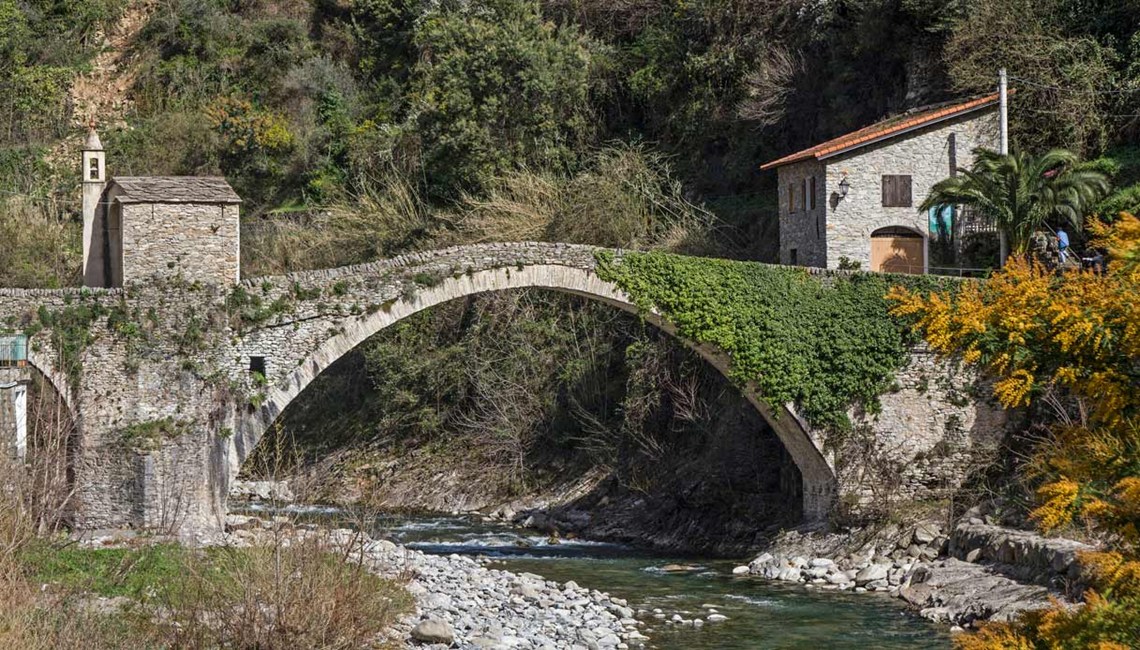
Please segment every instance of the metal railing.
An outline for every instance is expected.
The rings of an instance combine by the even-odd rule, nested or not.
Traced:
[[[0,367],[23,367],[27,365],[28,349],[28,338],[26,335],[19,334],[15,335],[0,335]]]

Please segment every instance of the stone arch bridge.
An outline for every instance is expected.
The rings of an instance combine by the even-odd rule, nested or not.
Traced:
[[[75,524],[80,528],[139,528],[187,532],[216,530],[224,519],[229,482],[279,415],[325,369],[379,330],[419,311],[450,300],[484,292],[532,287],[567,292],[637,313],[628,295],[596,274],[598,248],[566,244],[506,243],[474,245],[412,254],[361,265],[246,280],[232,288],[161,277],[120,289],[0,290],[0,328],[29,333],[29,362],[59,391],[74,419]],[[882,414],[866,420],[879,450],[909,460],[905,489],[916,495],[959,481],[966,457],[977,445],[994,445],[1005,417],[991,405],[954,399],[972,378],[960,376],[922,350],[916,350],[911,363],[899,376],[900,390],[884,396]],[[788,405],[769,407],[751,386],[740,390],[772,426],[797,467],[802,481],[802,510],[807,520],[825,520],[841,496],[867,497],[861,480],[869,469],[858,462],[845,461]],[[718,349],[691,344],[693,349],[722,372],[730,362]],[[669,333],[674,329],[654,313],[642,316]],[[947,378],[942,389],[930,386],[931,375]]]

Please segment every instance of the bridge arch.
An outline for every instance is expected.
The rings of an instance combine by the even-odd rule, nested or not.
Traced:
[[[681,341],[721,372],[727,374],[731,364],[729,357],[714,346],[694,343],[678,336],[675,328],[656,313],[641,313],[627,294],[614,284],[601,279],[593,270],[554,262],[487,269],[450,276],[433,286],[420,288],[413,296],[399,299],[386,308],[345,324],[343,329],[323,342],[282,379],[270,386],[261,407],[253,413],[242,413],[228,450],[228,479],[219,498],[224,501],[227,488],[264,434],[284,411],[322,372],[359,345],[383,329],[418,312],[449,301],[493,291],[530,288],[548,289],[588,298],[643,317],[650,323]],[[827,518],[837,492],[835,473],[807,425],[788,406],[780,407],[775,413],[764,401],[754,385],[741,387],[742,393],[772,427],[802,474],[803,516],[811,522]]]
[[[41,374],[57,393],[67,409],[69,415],[78,426],[78,414],[75,407],[69,380],[56,369],[55,364],[50,363],[38,352],[29,349],[27,357],[28,365]]]

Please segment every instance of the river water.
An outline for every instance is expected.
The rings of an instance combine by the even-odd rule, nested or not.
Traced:
[[[731,576],[732,568],[741,563],[729,560],[686,557],[668,557],[614,544],[574,540],[551,544],[547,538],[509,524],[485,522],[473,517],[426,515],[385,515],[367,519],[370,534],[428,553],[476,555],[493,559],[495,567],[517,572],[530,572],[561,582],[573,580],[583,588],[597,589],[628,600],[630,608],[646,610],[644,633],[651,637],[650,646],[661,650],[825,650],[950,649],[949,632],[901,609],[898,601],[879,594],[852,594]],[[302,520],[348,527],[361,520],[333,508],[290,507],[290,513]],[[710,605],[729,620],[697,628],[668,624],[651,614],[658,609],[668,618],[677,613],[688,619],[707,616]],[[670,564],[690,567],[686,571],[665,570]]]

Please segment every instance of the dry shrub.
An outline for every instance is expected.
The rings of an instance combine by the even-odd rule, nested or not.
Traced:
[[[184,583],[167,598],[163,628],[167,644],[177,647],[217,647],[265,650],[297,648],[354,649],[376,645],[399,614],[410,608],[411,597],[396,581],[381,579],[315,534],[304,538],[278,537],[267,545],[246,549],[225,548],[188,556],[184,571]]]
[[[486,197],[465,196],[460,207],[460,227],[470,240],[480,242],[537,240],[644,249],[663,249],[694,254],[723,250],[731,236],[709,211],[684,199],[679,181],[673,178],[664,157],[636,146],[616,146],[598,151],[583,171],[570,176],[524,171],[509,174],[492,183]]]
[[[73,428],[62,400],[38,378],[29,394],[28,448],[24,462],[17,461],[6,445],[0,455],[0,603],[0,648],[19,648],[23,650],[54,650],[60,648],[115,648],[123,646],[123,641],[103,617],[88,608],[73,594],[47,591],[29,578],[27,568],[21,563],[21,554],[34,546],[56,538],[68,516],[73,492],[67,471]],[[0,391],[0,399],[8,399],[7,394]]]
[[[356,649],[375,646],[399,615],[410,610],[413,600],[399,581],[375,576],[364,564],[362,547],[367,538],[361,532],[334,545],[327,534],[295,530],[295,522],[276,519],[278,524],[253,548],[221,548],[187,556],[184,584],[170,594],[166,604],[168,641],[178,647],[220,647],[259,650],[298,648]],[[302,459],[292,435],[279,425],[268,431],[242,471],[265,480],[278,481],[295,471]],[[308,503],[315,486],[291,479],[289,485],[298,499]],[[354,530],[367,530],[363,512]],[[274,500],[273,512],[286,504]]]
[[[250,278],[310,269],[329,268],[365,262],[424,247],[429,247],[440,223],[432,214],[412,182],[393,173],[384,178],[365,184],[365,189],[357,195],[316,213],[284,214],[243,223],[242,259],[243,273]]]
[[[740,118],[755,122],[762,126],[773,126],[787,118],[785,102],[794,90],[795,77],[803,70],[803,62],[800,57],[779,46],[773,46],[757,64],[754,70],[745,77],[746,97],[737,105],[737,113]]]
[[[12,197],[6,199],[0,195],[0,266],[0,287],[51,288],[78,285],[81,275],[82,256],[81,239],[81,224],[69,214],[62,204],[54,200]]]
[[[0,499],[0,559],[12,559],[38,538],[52,537],[61,531],[70,516],[74,490],[69,472],[72,453],[74,427],[65,403],[38,373],[34,373],[28,396],[28,431],[26,456],[22,463],[15,459],[13,450],[7,443],[0,445],[0,474],[3,478]],[[0,399],[8,399],[7,392],[0,392]]]

